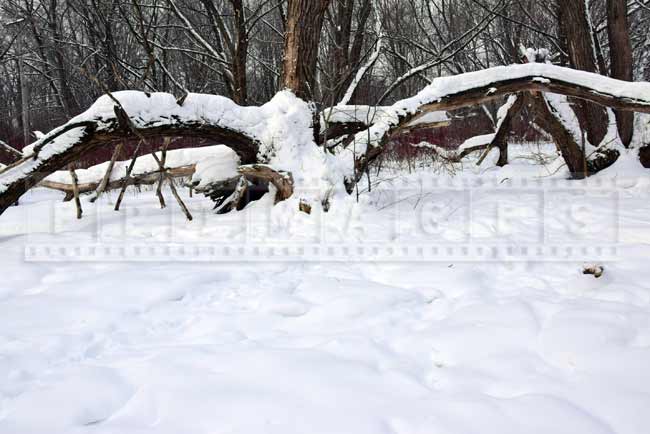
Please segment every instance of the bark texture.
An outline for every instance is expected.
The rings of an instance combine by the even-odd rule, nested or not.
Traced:
[[[600,73],[597,62],[595,43],[593,37],[592,28],[586,1],[582,0],[560,0],[558,4],[558,16],[560,23],[560,27],[566,38],[566,44],[568,51],[570,63],[573,68],[594,73]],[[582,129],[586,131],[589,142],[596,147],[601,143],[607,132],[608,119],[606,111],[601,107],[585,101],[577,101],[575,109]]]
[[[122,188],[123,184],[126,182],[127,186],[137,186],[154,185],[159,182],[161,171],[154,171],[133,176],[125,177],[107,182],[103,190],[105,192]],[[42,187],[60,191],[66,194],[64,201],[69,201],[73,199],[73,187],[72,183],[64,183],[44,180],[39,183],[39,187]],[[166,169],[166,174],[171,177],[176,178],[191,177],[195,171],[195,165],[184,166]],[[78,188],[79,194],[85,194],[94,192],[99,188],[101,183],[95,182],[77,184]]]
[[[13,163],[18,160],[22,157],[22,153],[4,142],[0,141],[0,164],[9,164]]]
[[[283,83],[285,87],[291,90],[299,97],[307,101],[312,100],[316,92],[317,83],[316,76],[317,57],[320,38],[325,12],[331,0],[288,0],[286,30],[285,35],[283,69]]]
[[[611,68],[610,75],[614,78],[627,81],[633,81],[633,61],[632,50],[627,15],[628,11],[627,0],[607,0],[607,13],[610,60]],[[618,111],[615,112],[619,135],[622,142],[626,147],[630,145],[633,136],[634,120],[634,114]]]

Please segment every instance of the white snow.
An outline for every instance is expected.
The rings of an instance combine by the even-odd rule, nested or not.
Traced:
[[[61,194],[35,189],[0,217],[0,433],[123,433],[243,433],[357,433],[536,434],[540,433],[645,434],[650,423],[650,277],[649,178],[629,151],[615,166],[584,182],[565,182],[566,172],[536,166],[530,156],[539,151],[553,156],[553,147],[530,146],[511,147],[512,165],[486,170],[469,166],[455,178],[434,175],[430,167],[409,174],[383,171],[371,194],[361,191],[360,201],[338,199],[327,215],[315,207],[311,216],[296,212],[294,204],[272,205],[272,197],[253,203],[243,211],[216,217],[208,199],[180,191],[196,219],[188,223],[173,202],[161,211],[153,191],[128,192],[119,214],[111,209],[115,194],[107,193],[93,206],[83,197],[84,219],[76,221],[73,203],[60,203]],[[141,246],[140,257],[73,261],[76,247],[122,248]],[[405,248],[418,246],[440,249],[433,260],[384,260],[371,251],[373,246],[399,253]],[[292,260],[238,254],[238,249],[259,245],[306,249]],[[232,258],[225,262],[192,261],[193,246],[233,246]],[[30,262],[29,246],[52,246],[52,255],[69,246],[68,256],[57,262]],[[156,258],[146,261],[149,249],[171,250],[186,247],[186,261]],[[601,279],[582,274],[583,265],[596,263],[605,267]],[[462,246],[488,248],[482,261],[463,255]],[[554,256],[537,257],[536,247],[563,246]],[[319,262],[308,260],[315,246],[326,246]],[[327,251],[349,246],[353,260]],[[508,250],[529,247],[528,256],[518,258]],[[364,256],[355,256],[356,248],[369,248]]]
[[[198,183],[197,187],[201,188],[211,183],[230,179],[238,176],[237,168],[240,164],[240,158],[233,150],[225,146],[220,146],[219,148],[212,151],[210,156],[199,161],[196,165],[195,171],[192,177],[192,182]]]
[[[408,126],[414,126],[422,124],[442,124],[447,123],[451,121],[449,117],[446,112],[440,111],[431,111],[433,112],[428,112],[423,115],[415,120],[409,123]]]
[[[496,133],[487,134],[476,136],[470,138],[465,141],[459,146],[458,151],[461,152],[469,148],[477,146],[482,146],[490,144],[494,139]]]
[[[229,148],[223,145],[215,145],[197,148],[189,148],[170,150],[166,151],[166,167],[179,167],[193,165],[198,162],[216,157],[220,159],[224,159],[224,163],[235,158],[239,160],[236,154]],[[110,163],[109,161],[84,169],[78,169],[75,171],[79,183],[99,183],[103,178]],[[158,164],[151,154],[146,154],[137,157],[132,173],[132,177],[160,170]],[[110,176],[111,181],[120,179],[124,177],[127,169],[131,162],[131,159],[122,161],[116,161]],[[53,173],[44,179],[48,181],[64,183],[72,183],[70,172],[67,170],[61,170]],[[162,152],[156,152],[158,159],[162,158]]]

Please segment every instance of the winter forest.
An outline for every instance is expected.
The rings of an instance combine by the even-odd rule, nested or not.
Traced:
[[[0,0],[0,433],[251,433],[458,434],[525,433],[646,434],[650,421],[650,269],[650,0]]]

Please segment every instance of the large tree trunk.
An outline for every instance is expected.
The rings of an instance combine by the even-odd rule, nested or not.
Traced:
[[[248,47],[249,43],[245,17],[243,0],[231,0],[232,5],[234,10],[236,26],[236,43],[235,43],[232,63],[233,83],[233,100],[241,105],[245,105],[248,99],[247,88],[247,67]]]
[[[312,100],[316,89],[316,71],[320,36],[325,12],[331,0],[288,0],[287,17],[284,48],[283,81],[284,86],[292,91],[299,97],[305,100]]]
[[[558,16],[562,32],[565,36],[570,62],[573,68],[595,73],[599,73],[590,17],[586,2],[582,0],[562,0],[557,2],[559,7]],[[605,110],[601,107],[586,101],[577,101],[575,109],[582,129],[586,131],[588,140],[592,145],[597,146],[601,143],[607,131],[608,118]]]
[[[611,76],[620,80],[633,81],[633,63],[632,50],[627,17],[627,0],[607,0],[607,14],[608,26],[609,48],[611,68]],[[615,112],[618,130],[621,141],[627,147],[631,142],[633,134],[634,120],[634,114],[626,112],[617,111]]]

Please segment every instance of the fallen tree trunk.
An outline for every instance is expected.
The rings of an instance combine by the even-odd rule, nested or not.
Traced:
[[[241,211],[248,203],[259,199],[271,190],[270,185],[274,186],[275,192],[274,203],[276,204],[291,197],[294,192],[294,182],[292,174],[284,171],[278,171],[267,165],[259,164],[243,165],[237,168],[238,175],[216,180],[201,185],[200,181],[195,181],[192,185],[197,191],[210,198],[215,204],[215,208],[220,215],[235,209]]]
[[[346,179],[346,187],[349,192],[355,183],[363,176],[369,164],[381,154],[381,149],[399,132],[403,125],[417,121],[431,112],[442,111],[450,111],[465,107],[479,105],[507,95],[525,92],[548,92],[573,97],[620,110],[650,113],[650,83],[640,82],[630,83],[582,71],[545,64],[531,63],[496,68],[437,79],[417,95],[398,102],[393,105],[393,115],[385,114],[378,123],[371,126],[368,130],[357,133],[355,137],[356,149],[354,153],[354,170]],[[608,153],[609,157],[593,166],[593,170],[608,164],[614,153]],[[583,172],[575,167],[571,167],[572,173]]]
[[[226,146],[219,145],[194,148],[184,148],[172,150],[166,150],[138,157],[137,159],[118,161],[116,152],[108,163],[103,163],[84,169],[78,169],[77,173],[81,180],[78,186],[81,194],[87,193],[120,189],[126,182],[126,186],[153,185],[162,178],[176,178],[191,177],[195,172],[197,162],[216,155],[222,155],[224,151],[240,160],[236,153]],[[71,180],[67,171],[59,171],[52,174],[39,183],[40,187],[48,188],[65,192],[67,196],[65,200],[70,200],[69,194],[72,190]],[[92,203],[97,195],[90,199]],[[120,172],[127,175],[119,176]],[[164,171],[160,168],[163,163]],[[116,151],[120,148],[119,144]]]
[[[150,96],[137,92],[115,93],[113,99],[123,99],[119,107],[109,97],[103,97],[86,113],[48,134],[36,142],[30,155],[0,171],[0,213],[4,212],[25,192],[51,173],[78,159],[86,153],[100,146],[135,138],[187,136],[202,137],[225,143],[237,152],[243,164],[266,163],[281,169],[301,167],[303,161],[294,162],[293,158],[306,159],[324,171],[335,164],[342,169],[348,191],[366,172],[367,167],[382,151],[382,147],[406,125],[412,125],[432,112],[442,112],[481,104],[511,94],[534,91],[555,93],[586,100],[620,110],[650,113],[650,83],[629,83],[586,72],[544,64],[526,64],[501,67],[437,79],[416,96],[397,102],[365,131],[358,132],[354,137],[354,147],[334,156],[321,156],[315,144],[313,117],[308,105],[288,92],[281,92],[263,107],[241,107],[222,97],[190,94],[181,106],[171,94],[154,94]]]
[[[283,201],[291,197],[294,191],[294,183],[292,174],[287,172],[275,170],[268,165],[258,164],[252,165],[243,165],[238,168],[238,172],[242,174],[247,180],[254,182],[263,182],[267,184],[272,184],[276,190],[275,203]]]

